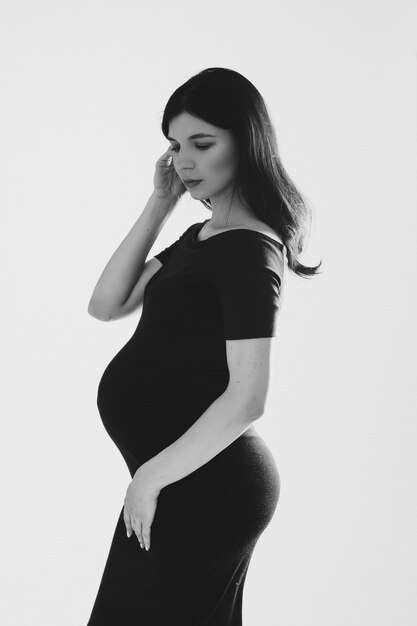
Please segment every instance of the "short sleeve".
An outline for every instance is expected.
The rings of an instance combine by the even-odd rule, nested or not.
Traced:
[[[172,254],[178,247],[185,237],[191,230],[195,225],[192,225],[175,241],[167,247],[160,252],[153,256],[156,258],[163,264],[167,263],[166,262]]]
[[[242,232],[236,237],[220,238],[210,250],[210,255],[206,260],[209,281],[220,306],[223,320],[224,339],[240,339],[262,337],[274,337],[276,333],[276,323],[280,308],[282,296],[284,261],[284,252],[274,244],[259,237],[254,237]]]

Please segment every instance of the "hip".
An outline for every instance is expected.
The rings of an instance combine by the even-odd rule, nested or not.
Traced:
[[[271,451],[263,439],[258,435],[254,436],[243,434],[207,463],[182,479],[168,485],[162,489],[158,497],[158,510],[155,529],[158,534],[167,534],[168,543],[176,537],[184,537],[184,541],[191,542],[196,546],[204,546],[214,552],[219,549],[220,553],[250,545],[269,524],[277,507],[280,491],[280,478],[277,466]]]
[[[251,427],[210,460],[182,479],[166,486],[162,491],[169,492],[188,491],[199,492],[205,497],[212,495],[216,498],[220,493],[229,497],[237,490],[261,499],[267,495],[269,498],[278,500],[281,484],[279,471],[273,453],[262,437],[258,434],[255,428]]]

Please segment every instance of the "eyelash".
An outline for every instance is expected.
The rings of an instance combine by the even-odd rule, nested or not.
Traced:
[[[201,146],[196,145],[197,148],[201,150],[205,150],[212,146],[214,144],[206,144],[204,145],[199,145]],[[176,148],[174,147],[172,147],[172,151],[177,152]]]

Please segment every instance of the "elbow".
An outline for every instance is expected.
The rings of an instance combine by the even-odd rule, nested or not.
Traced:
[[[114,318],[112,314],[102,306],[90,300],[87,310],[88,314],[97,319],[104,322],[108,322],[113,320]]]
[[[246,396],[241,393],[237,393],[235,389],[231,388],[227,388],[226,392],[229,397],[234,405],[238,404],[240,407],[241,414],[245,414],[249,421],[252,421],[261,417],[264,412],[264,403],[260,401],[259,397],[251,396]]]
[[[250,423],[260,418],[263,414],[264,410],[259,404],[256,400],[252,400],[248,399],[245,405],[245,413]]]
[[[264,406],[256,402],[257,403],[252,404],[250,409],[252,417],[254,420],[259,418],[263,415],[264,411]]]

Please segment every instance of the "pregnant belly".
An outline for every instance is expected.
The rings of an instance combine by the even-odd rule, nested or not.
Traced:
[[[227,385],[227,373],[222,372],[168,371],[158,366],[157,370],[153,367],[143,367],[136,356],[134,360],[126,351],[122,350],[109,364],[105,370],[99,383],[97,397],[97,405],[103,425],[114,442],[136,456],[151,457],[180,437],[202,414],[223,391]]]

